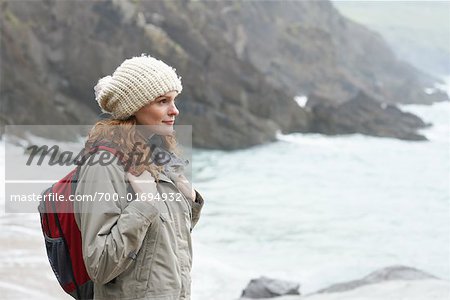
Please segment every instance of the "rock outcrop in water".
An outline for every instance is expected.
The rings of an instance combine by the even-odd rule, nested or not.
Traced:
[[[418,117],[410,113],[402,111],[394,105],[385,103],[380,103],[364,93],[363,91],[350,100],[341,104],[331,104],[328,100],[318,96],[312,95],[307,102],[307,106],[310,110],[312,115],[309,132],[314,132],[331,135],[359,133],[372,136],[396,138],[406,140],[426,140],[425,136],[416,133],[416,130],[430,126],[431,124],[425,123]]]
[[[181,113],[177,124],[193,124],[193,146],[208,148],[233,149],[243,148],[275,140],[277,133],[308,132],[315,117],[292,101],[295,95],[318,94],[333,103],[342,103],[355,96],[358,90],[362,90],[375,100],[390,103],[427,103],[444,100],[444,96],[437,92],[430,95],[423,92],[424,87],[429,87],[436,79],[422,73],[396,58],[379,35],[341,16],[329,1],[233,1],[229,2],[177,1],[31,1],[0,0],[2,78],[0,124],[85,124],[94,122],[99,110],[94,100],[93,87],[101,76],[111,73],[125,58],[147,52],[175,66],[183,79],[184,89],[179,102]]]

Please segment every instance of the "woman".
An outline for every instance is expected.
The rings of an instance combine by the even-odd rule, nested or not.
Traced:
[[[83,255],[86,269],[94,284],[94,299],[190,299],[192,254],[191,231],[199,219],[203,201],[199,193],[193,189],[183,173],[183,165],[175,154],[177,150],[173,127],[174,121],[179,112],[175,104],[177,95],[182,91],[181,80],[170,66],[152,57],[143,55],[125,60],[112,75],[101,78],[95,88],[96,99],[103,112],[111,114],[111,118],[96,123],[89,135],[86,145],[88,150],[97,145],[106,144],[116,150],[117,160],[107,164],[86,164],[81,167],[76,194],[92,196],[93,201],[75,201],[76,221],[81,231]],[[160,164],[155,158],[162,153],[168,155],[169,159]],[[100,158],[111,154],[103,149],[92,154]],[[157,139],[162,141],[161,145],[149,144]],[[149,156],[150,160],[141,159]]]

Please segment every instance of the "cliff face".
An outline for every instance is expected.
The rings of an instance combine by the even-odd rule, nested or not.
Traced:
[[[293,2],[242,1],[224,2],[172,1],[115,1],[1,1],[1,63],[2,73],[1,88],[2,106],[0,118],[2,124],[82,124],[94,122],[99,111],[94,99],[93,88],[99,78],[112,72],[124,59],[145,52],[153,55],[176,67],[182,78],[184,89],[179,101],[180,115],[178,124],[193,124],[193,144],[198,147],[229,149],[242,148],[273,140],[276,132],[307,132],[314,115],[300,107],[292,100],[294,95],[315,93],[335,102],[343,102],[362,90],[376,99],[386,102],[430,102],[421,89],[433,80],[397,61],[379,36],[341,17],[328,1]]]
[[[365,1],[332,1],[333,5],[345,16],[374,30],[380,33],[396,54],[396,55],[409,63],[430,74],[436,74],[436,76],[444,77],[450,75],[450,28],[449,24],[450,10],[450,2],[446,1]]]
[[[277,86],[285,88],[292,94],[319,94],[337,103],[345,101],[357,95],[360,90],[380,101],[388,103],[430,103],[434,100],[423,92],[423,86],[431,86],[434,80],[397,58],[380,35],[340,15],[329,1],[247,1],[228,4],[215,16],[225,23],[225,37],[234,47],[240,58],[251,62]]]

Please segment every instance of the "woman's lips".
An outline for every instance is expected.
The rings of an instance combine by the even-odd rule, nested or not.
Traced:
[[[162,122],[169,125],[173,125],[174,123],[174,121],[164,121]]]

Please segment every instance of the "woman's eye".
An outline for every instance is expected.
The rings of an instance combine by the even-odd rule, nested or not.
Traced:
[[[168,101],[165,99],[163,99],[158,102],[160,103],[165,103]]]

